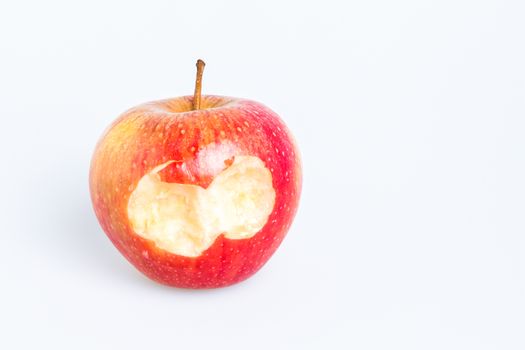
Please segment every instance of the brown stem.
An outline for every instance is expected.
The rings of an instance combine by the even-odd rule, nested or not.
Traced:
[[[197,70],[195,86],[193,102],[193,110],[197,110],[200,109],[201,101],[201,97],[202,79],[203,71],[205,66],[205,62],[200,59],[198,59],[196,64],[197,68]]]

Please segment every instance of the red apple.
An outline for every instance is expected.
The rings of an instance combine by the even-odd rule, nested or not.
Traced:
[[[246,279],[262,267],[275,251],[288,231],[297,210],[301,189],[301,167],[298,149],[290,132],[278,115],[262,104],[249,100],[218,96],[200,96],[200,90],[203,62],[199,60],[195,95],[150,102],[131,109],[120,116],[106,131],[97,146],[92,159],[90,174],[90,190],[95,213],[103,229],[116,247],[136,268],[155,281],[172,286],[188,288],[209,288],[227,286]]]

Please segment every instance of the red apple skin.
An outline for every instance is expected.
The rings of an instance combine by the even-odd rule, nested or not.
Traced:
[[[90,191],[95,213],[103,229],[116,248],[139,270],[151,279],[166,285],[183,288],[212,288],[228,286],[246,279],[259,270],[275,252],[285,236],[297,211],[302,183],[300,156],[292,135],[278,115],[263,105],[253,101],[217,96],[202,96],[201,110],[191,111],[193,97],[188,96],[147,103],[128,110],[108,128],[97,145],[92,159],[90,173]],[[264,227],[250,239],[226,239],[222,233],[212,245],[198,257],[181,256],[158,248],[155,243],[136,234],[131,227],[127,212],[128,201],[139,180],[155,167],[171,160],[177,160],[160,173],[163,181],[198,185],[206,189],[215,176],[225,168],[233,157],[242,155],[259,157],[271,172],[273,184],[276,194],[274,207]]]

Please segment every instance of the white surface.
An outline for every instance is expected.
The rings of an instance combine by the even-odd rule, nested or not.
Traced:
[[[9,1],[0,3],[0,182],[1,248],[0,349],[177,349],[523,349],[525,345],[525,43],[524,1],[333,1],[311,2],[259,1],[220,1],[76,2],[52,1]],[[266,266],[249,281],[227,289],[195,292],[165,288],[144,278],[118,254],[98,226],[88,197],[87,177],[91,151],[104,128],[122,111],[144,101],[193,93],[194,62],[199,56],[207,61],[204,92],[259,99],[279,113],[295,133],[304,157],[304,187],[301,209],[285,242]]]

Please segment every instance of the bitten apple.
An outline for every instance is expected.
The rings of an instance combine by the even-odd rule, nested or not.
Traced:
[[[244,280],[259,270],[277,249],[290,227],[299,203],[302,179],[299,152],[290,132],[278,115],[262,104],[249,100],[218,96],[201,96],[201,81],[204,64],[200,59],[197,64],[197,79],[194,95],[151,102],[132,108],[120,116],[106,131],[99,142],[92,158],[90,174],[90,191],[94,209],[101,226],[115,246],[136,268],[155,281],[171,286],[189,288],[210,288],[226,286]]]

